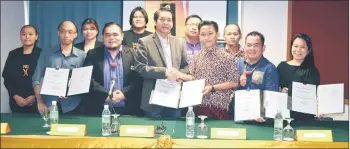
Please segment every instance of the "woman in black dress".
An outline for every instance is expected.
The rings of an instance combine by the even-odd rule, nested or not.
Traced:
[[[288,96],[292,96],[292,82],[300,82],[306,84],[320,85],[320,76],[319,72],[314,63],[313,49],[312,44],[311,38],[307,35],[302,33],[298,33],[293,37],[291,42],[290,53],[292,57],[292,60],[288,61],[281,62],[277,67],[279,74],[279,85],[281,89],[281,92],[288,93]],[[313,120],[317,117],[320,118],[324,116],[321,114],[316,116],[311,114],[302,113],[294,111],[291,111],[291,117],[297,120],[302,120],[304,121]]]
[[[26,25],[21,28],[20,33],[20,39],[23,45],[23,46],[10,51],[5,64],[2,75],[4,80],[4,85],[8,91],[10,108],[13,113],[38,113],[37,107],[36,100],[34,92],[32,85],[32,77],[36,67],[38,59],[42,50],[42,49],[35,46],[38,38],[37,30],[34,26],[30,25]]]

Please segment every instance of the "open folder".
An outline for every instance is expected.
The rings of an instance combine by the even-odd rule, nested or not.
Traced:
[[[277,110],[280,110],[284,118],[289,118],[290,116],[290,112],[287,107],[287,103],[288,97],[286,93],[275,92],[273,91],[250,90],[249,90],[239,90],[235,91],[234,117],[234,121],[239,121],[254,120],[260,117],[274,118],[277,112]]]
[[[85,66],[87,67],[73,68],[75,69],[51,68],[46,68],[44,78],[41,87],[40,94],[56,96],[67,96],[80,94],[89,92],[90,85],[93,66]]]
[[[152,91],[151,96],[149,102],[151,104],[178,109],[179,108],[189,107],[191,106],[200,105],[202,102],[203,95],[202,90],[204,89],[205,85],[205,79],[203,79],[191,81],[180,83],[176,81],[170,81],[166,79],[157,79],[156,82],[155,89]]]
[[[344,113],[344,83],[338,84],[318,85],[318,87],[315,85],[299,83],[300,82],[293,82],[292,91],[292,110],[294,111],[311,114],[327,114]]]

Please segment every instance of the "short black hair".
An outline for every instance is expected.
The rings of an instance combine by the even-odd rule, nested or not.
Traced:
[[[139,6],[135,8],[134,8],[131,13],[129,17],[129,23],[132,28],[133,26],[133,20],[134,14],[138,11],[140,11],[143,15],[145,19],[146,26],[144,27],[147,27],[148,21],[148,15],[144,8],[143,8]]]
[[[253,31],[249,33],[248,33],[245,38],[245,42],[246,41],[248,36],[259,36],[261,41],[262,45],[264,45],[265,39],[263,34],[257,31]]]
[[[159,17],[159,13],[162,11],[166,11],[171,13],[172,15],[172,19],[174,19],[174,15],[170,8],[164,7],[161,8],[154,13],[154,18],[153,16],[154,21],[157,21]]]
[[[20,30],[20,34],[24,29],[24,28],[28,27],[32,27],[35,31],[35,34],[38,35],[38,32],[35,26],[31,25],[24,25]]]
[[[241,31],[240,27],[236,24],[227,24],[224,28],[224,33],[225,35],[225,31],[227,27],[231,25],[235,25],[238,29],[239,34],[241,35]]]
[[[109,22],[105,24],[103,30],[102,31],[102,35],[104,35],[105,31],[106,28],[110,26],[114,25],[118,26],[121,32],[122,35],[123,33],[123,32],[120,25],[114,22]]]
[[[60,31],[61,25],[65,22],[72,22],[70,23],[74,24],[76,31],[76,33],[78,33],[78,29],[76,24],[72,21],[68,20],[60,22],[60,24],[58,26],[58,31]]]
[[[219,30],[218,25],[215,21],[211,21],[205,20],[201,22],[200,23],[198,26],[198,30],[200,33],[200,30],[203,26],[208,25],[212,25],[217,33]]]
[[[81,26],[81,30],[83,33],[83,29],[84,25],[89,24],[93,24],[98,32],[99,34],[99,27],[95,19],[91,18],[86,18],[83,22]],[[97,35],[98,37],[98,34]]]
[[[185,20],[185,24],[187,24],[188,20],[191,18],[198,18],[202,23],[202,18],[199,16],[195,14],[188,16]]]

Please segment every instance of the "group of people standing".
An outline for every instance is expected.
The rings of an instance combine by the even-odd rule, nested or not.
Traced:
[[[293,81],[316,85],[320,85],[320,76],[314,62],[312,42],[309,36],[303,33],[297,34],[293,37],[289,49],[293,60],[281,62],[276,68],[263,54],[265,47],[265,37],[261,32],[253,31],[244,36],[246,42],[242,46],[238,43],[243,36],[239,26],[235,24],[228,24],[224,29],[224,38],[227,45],[223,48],[218,48],[217,41],[220,33],[217,22],[203,20],[199,15],[191,15],[186,18],[184,27],[185,38],[170,35],[174,20],[174,13],[168,8],[161,8],[154,13],[155,33],[147,31],[148,15],[142,7],[135,7],[130,15],[129,22],[132,28],[123,32],[120,25],[114,22],[109,22],[104,25],[102,32],[103,42],[98,41],[97,37],[100,33],[98,25],[94,19],[88,18],[83,21],[81,31],[85,40],[74,45],[74,40],[78,35],[77,26],[71,21],[63,21],[58,26],[59,45],[52,48],[43,50],[35,45],[38,38],[38,33],[35,27],[31,25],[24,25],[20,31],[20,39],[23,46],[13,50],[9,54],[3,72],[4,84],[8,91],[10,108],[15,113],[28,113],[40,111],[51,106],[51,101],[58,101],[59,113],[77,115],[100,115],[104,104],[112,105],[113,110],[120,114],[153,117],[167,117],[178,118],[182,115],[181,109],[175,109],[149,104],[150,96],[157,79],[165,79],[177,81],[187,81],[199,79],[205,79],[205,87],[203,91],[203,103],[195,109],[196,114],[206,115],[210,118],[219,119],[233,119],[233,109],[231,97],[235,90],[252,89],[268,90],[287,93],[291,97]],[[90,90],[86,94],[63,97],[40,95],[40,89],[46,68],[63,68],[70,69],[93,65]],[[301,120],[311,120],[316,116],[292,111],[291,117]],[[257,122],[264,122],[264,118],[257,118]],[[111,87],[111,80],[117,82]],[[112,94],[108,93],[112,87]],[[324,115],[316,115],[317,118]]]

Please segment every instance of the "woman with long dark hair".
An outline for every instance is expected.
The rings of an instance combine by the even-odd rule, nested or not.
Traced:
[[[84,37],[84,41],[81,42],[74,45],[74,47],[75,47],[82,50],[86,53],[90,50],[101,46],[103,45],[103,43],[97,40],[97,39],[99,32],[99,28],[97,23],[96,20],[95,20],[91,18],[86,18],[83,22],[81,28],[82,33]]]
[[[12,113],[37,113],[37,107],[36,100],[34,92],[32,85],[32,77],[37,65],[37,61],[39,57],[42,49],[35,46],[38,38],[38,34],[37,30],[34,26],[30,25],[26,25],[21,28],[20,33],[20,39],[23,46],[10,51],[5,64],[2,75],[4,80],[4,85],[8,91],[9,97],[9,103]]]
[[[281,89],[281,92],[288,93],[288,96],[292,96],[292,83],[295,82],[301,82],[299,83],[318,85],[320,84],[320,75],[318,70],[315,65],[314,61],[314,57],[313,53],[314,51],[311,38],[307,35],[303,33],[298,33],[292,38],[290,48],[290,53],[292,57],[292,60],[288,61],[281,62],[277,67],[279,74],[279,85]],[[315,115],[291,111],[291,117],[297,120],[304,120],[302,121],[312,120],[315,118]],[[316,115],[319,118],[324,116],[321,113],[320,115]]]

